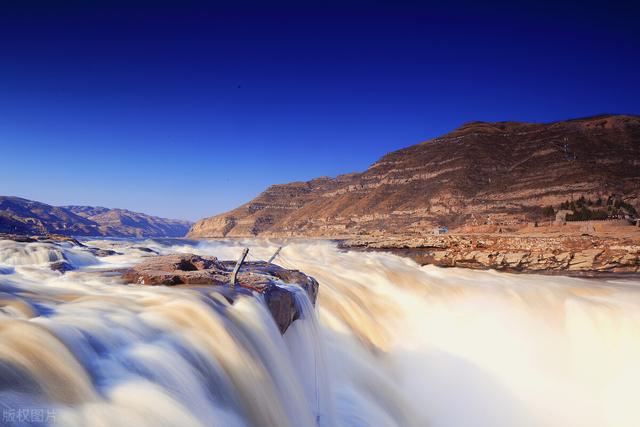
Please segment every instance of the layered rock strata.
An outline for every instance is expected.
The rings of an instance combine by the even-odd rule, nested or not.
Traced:
[[[551,236],[547,237],[521,236],[500,236],[495,235],[452,235],[432,236],[415,239],[353,239],[342,242],[342,247],[376,250],[383,250],[410,257],[420,264],[431,264],[444,267],[460,267],[480,269],[491,269],[514,272],[555,273],[584,276],[603,274],[636,273],[640,272],[640,243],[635,239],[606,238],[594,236]]]
[[[640,116],[606,115],[545,124],[512,122],[471,122],[443,136],[387,154],[363,172],[287,184],[273,185],[253,200],[231,211],[198,221],[190,230],[189,237],[202,238],[263,236],[268,237],[318,237],[341,238],[359,236],[403,235],[418,236],[430,233],[435,226],[447,226],[452,230],[470,226],[512,227],[542,219],[543,207],[551,205],[557,208],[562,202],[583,196],[594,200],[614,194],[640,211]]]

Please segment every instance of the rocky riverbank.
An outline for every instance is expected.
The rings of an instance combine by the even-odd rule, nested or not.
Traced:
[[[364,238],[346,240],[340,243],[342,248],[388,251],[411,258],[423,265],[429,264],[445,267],[460,267],[478,269],[493,269],[501,271],[577,275],[575,276],[591,276],[609,274],[640,273],[640,243],[634,238],[621,238],[590,236],[544,236],[481,234],[457,235],[437,235],[418,238]]]

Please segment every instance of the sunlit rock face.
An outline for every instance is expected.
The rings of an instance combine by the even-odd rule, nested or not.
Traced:
[[[271,186],[254,200],[229,212],[199,221],[190,230],[190,237],[300,236],[350,237],[355,235],[398,234],[419,235],[437,225],[448,225],[452,228],[468,225],[515,224],[526,222],[539,215],[541,207],[581,196],[595,198],[619,193],[631,204],[638,207],[640,192],[640,117],[619,115],[594,117],[547,124],[508,122],[489,123],[477,122],[469,123],[446,135],[386,155],[364,172],[294,183]]]
[[[427,236],[412,239],[387,237],[346,239],[340,243],[342,248],[365,248],[369,250],[383,250],[410,257],[420,264],[429,264],[445,267],[460,267],[478,269],[491,269],[513,272],[556,273],[580,276],[591,276],[607,274],[634,273],[640,272],[640,243],[637,238],[582,235],[555,236],[505,235],[496,234],[490,235],[476,234],[472,235],[449,235]]]

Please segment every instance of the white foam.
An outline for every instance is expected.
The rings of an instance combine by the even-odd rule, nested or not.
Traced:
[[[235,259],[244,247],[250,247],[252,258],[267,259],[282,242],[263,240],[229,240],[165,245],[158,242],[97,241],[90,243],[123,253],[98,260],[84,249],[40,243],[23,244],[0,242],[0,260],[4,274],[0,275],[0,298],[7,309],[0,311],[3,326],[16,319],[37,330],[43,338],[33,347],[33,336],[0,328],[0,361],[16,368],[16,356],[34,350],[33,360],[44,360],[45,366],[23,364],[15,388],[33,381],[46,383],[47,396],[25,396],[57,409],[59,423],[76,426],[122,425],[401,426],[640,426],[640,411],[635,391],[640,377],[640,284],[635,280],[602,281],[416,266],[414,262],[384,253],[343,252],[330,242],[290,242],[275,261],[286,268],[295,268],[315,277],[321,286],[315,311],[303,292],[295,292],[302,314],[282,338],[260,298],[241,297],[233,306],[189,289],[124,285],[95,269],[133,264],[149,254],[134,248],[143,245],[160,253],[189,252]],[[76,382],[93,389],[82,398],[67,388],[65,378],[70,354],[79,367]],[[49,271],[48,263],[62,258],[82,269],[62,275]]]

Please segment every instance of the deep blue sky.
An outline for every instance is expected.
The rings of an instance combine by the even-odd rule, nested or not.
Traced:
[[[195,219],[224,211],[252,198],[270,184],[362,170],[386,152],[431,138],[472,120],[552,121],[607,112],[640,114],[640,8],[629,3],[599,2],[562,3],[518,2],[468,5],[409,1],[275,2],[121,1],[54,1],[6,0],[0,1],[0,194],[21,196],[54,204],[84,204],[120,207],[171,217]]]

